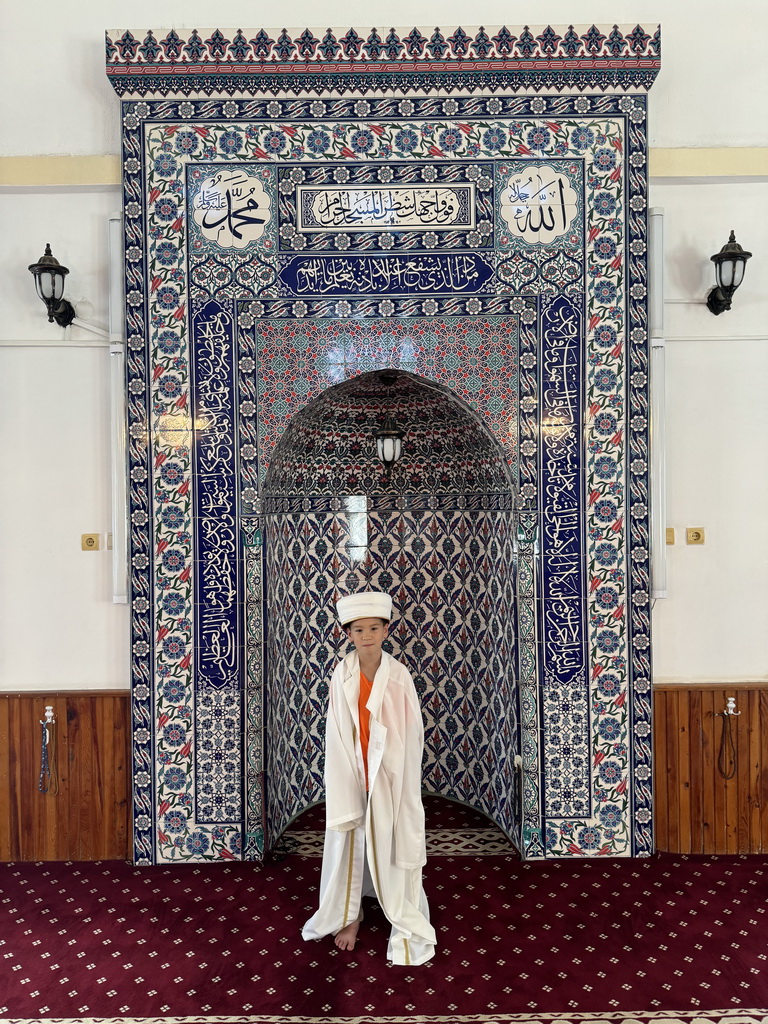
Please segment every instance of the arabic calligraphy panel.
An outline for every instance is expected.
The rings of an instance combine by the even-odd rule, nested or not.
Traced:
[[[335,256],[298,256],[283,260],[279,273],[279,279],[285,294],[299,296],[318,296],[339,297],[365,294],[372,295],[442,294],[447,295],[485,293],[493,294],[494,264],[480,254],[471,252],[450,253],[384,254],[369,256],[350,254]]]
[[[279,218],[281,251],[303,250],[364,251],[463,248],[472,250],[493,248],[493,219],[494,165],[490,162],[441,163],[433,160],[423,164],[388,160],[384,165],[329,163],[314,167],[310,175],[295,168],[279,168]]]
[[[590,769],[589,700],[586,632],[583,611],[585,596],[583,561],[583,445],[582,441],[583,393],[582,381],[583,337],[581,309],[562,295],[543,305],[541,326],[540,433],[540,515],[541,585],[540,602],[543,680],[543,760],[546,783],[544,797],[546,813],[553,817],[587,817],[591,814],[590,791]]]
[[[452,228],[470,229],[475,227],[475,183],[445,186],[424,183],[420,185],[382,185],[321,187],[299,186],[297,190],[297,228],[300,232],[379,229],[414,230],[448,230]]]
[[[195,623],[198,658],[198,684],[200,688],[237,689],[239,677],[237,599],[240,588],[239,571],[239,543],[236,502],[234,418],[234,324],[232,314],[218,301],[210,301],[192,317],[193,372],[192,419],[196,425],[194,448],[195,554],[197,565],[194,581],[198,610]]]

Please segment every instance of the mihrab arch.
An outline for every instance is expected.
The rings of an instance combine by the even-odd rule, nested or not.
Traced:
[[[107,73],[122,100],[132,625],[134,856],[141,864],[256,858],[264,850],[264,719],[271,624],[262,598],[266,577],[264,483],[277,443],[299,411],[332,385],[389,365],[446,386],[476,411],[502,448],[517,483],[517,657],[523,785],[520,840],[525,857],[647,856],[652,849],[648,484],[647,173],[646,95],[660,67],[660,29],[638,25],[524,26],[518,28],[257,30],[121,31],[107,33]],[[483,790],[475,751],[458,749],[447,741],[426,769],[444,785]],[[441,691],[435,728],[458,737],[469,693]],[[292,776],[276,806],[297,807],[318,793],[312,758],[307,786]],[[491,526],[478,540],[477,565],[496,561],[499,543]],[[433,618],[444,602],[415,591],[408,608],[425,607]],[[463,656],[446,623],[436,646]],[[292,495],[293,513],[313,513],[313,499]],[[386,573],[381,533],[373,567]],[[478,750],[491,741],[481,724]],[[319,638],[330,628],[314,621]]]
[[[334,601],[343,594],[370,588],[390,592],[397,608],[389,640],[393,654],[408,664],[420,696],[425,723],[424,790],[464,802],[491,817],[516,843],[520,843],[520,791],[516,773],[520,745],[516,652],[516,532],[512,475],[502,448],[476,413],[447,388],[408,372],[386,369],[366,373],[329,388],[295,415],[273,453],[263,490],[267,640],[265,672],[265,743],[267,847],[292,819],[324,796],[322,773],[324,724],[329,674],[347,641],[334,618]],[[402,459],[387,474],[376,456],[375,432],[391,417],[404,434]]]

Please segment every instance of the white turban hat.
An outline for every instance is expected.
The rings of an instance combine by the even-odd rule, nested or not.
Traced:
[[[345,596],[339,599],[336,604],[337,615],[342,626],[345,626],[356,619],[370,617],[381,618],[389,621],[392,616],[392,600],[390,596],[384,593],[375,591],[368,591]]]

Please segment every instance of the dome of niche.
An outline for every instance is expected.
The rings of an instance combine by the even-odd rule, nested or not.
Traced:
[[[265,494],[271,496],[426,494],[510,493],[512,484],[503,449],[476,413],[448,388],[409,372],[394,369],[371,371],[328,388],[295,415],[274,450],[266,475]],[[375,432],[384,426],[390,418],[403,433],[402,456],[387,475],[377,455]]]

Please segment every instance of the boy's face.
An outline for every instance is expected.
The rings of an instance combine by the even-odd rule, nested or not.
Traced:
[[[348,638],[352,641],[358,653],[368,659],[380,656],[382,645],[388,634],[388,624],[380,618],[367,617],[356,619],[345,627]]]

